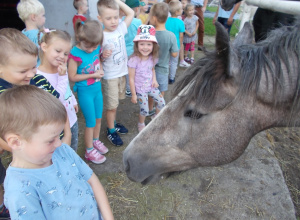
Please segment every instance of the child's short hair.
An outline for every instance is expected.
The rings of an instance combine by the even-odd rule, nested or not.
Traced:
[[[98,14],[101,15],[105,9],[109,8],[115,10],[119,10],[119,6],[117,2],[114,0],[100,0],[97,2],[97,6]]]
[[[20,31],[16,29],[12,28],[4,28],[0,30],[0,48],[2,48],[0,51],[0,64],[2,65],[6,65],[12,53],[28,54],[34,56],[38,56],[38,49],[36,45],[27,37]]]
[[[77,11],[83,2],[81,1],[83,0],[74,0],[73,3],[74,8],[75,8]]]
[[[182,9],[182,8],[181,4],[179,0],[173,0],[169,2],[169,10],[171,14],[171,15],[175,15],[177,11]]]
[[[49,45],[55,38],[58,38],[67,41],[65,42],[70,42],[71,45],[72,40],[70,34],[68,32],[61,30],[49,29],[45,29],[41,31],[40,31],[38,35],[39,42],[39,45],[44,42]],[[39,54],[41,61],[43,58],[43,50],[40,50],[39,53],[41,54]],[[40,37],[40,34],[43,33],[43,37]]]
[[[188,3],[184,9],[184,13],[187,14],[187,12],[190,8],[194,8],[196,7],[192,4]]]
[[[88,20],[84,21],[77,21],[75,25],[76,41],[81,42],[79,41],[84,41],[93,45],[101,45],[103,41],[103,31],[102,26],[98,21],[94,20]]]
[[[150,13],[150,16],[154,16],[156,17],[158,22],[161,23],[165,23],[168,17],[169,7],[168,9],[168,4],[167,4],[163,2],[155,4],[151,7]]]
[[[49,93],[42,89],[32,85],[24,85],[22,86],[17,86],[11,89],[7,90],[0,95],[0,137],[4,139],[4,136],[9,133],[14,133],[19,135],[26,140],[30,140],[33,134],[37,132],[40,126],[46,125],[54,123],[60,123],[64,124],[67,118],[67,114],[65,108],[59,100]]]
[[[43,4],[37,0],[20,0],[20,1],[17,6],[17,10],[20,18],[23,22],[25,22],[31,14],[38,14],[44,11],[45,10]]]

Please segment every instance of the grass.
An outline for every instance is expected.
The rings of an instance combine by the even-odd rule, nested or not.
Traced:
[[[212,22],[213,20],[213,18],[204,18],[205,30],[205,35],[214,36],[215,36],[216,32],[215,27]],[[240,20],[235,20],[233,25],[232,26],[230,34],[231,37],[235,37],[238,32],[239,24],[240,24]]]

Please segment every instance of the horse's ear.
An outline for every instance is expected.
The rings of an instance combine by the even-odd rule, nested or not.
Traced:
[[[243,27],[241,31],[239,32],[237,36],[233,42],[233,47],[236,47],[247,44],[251,44],[253,40],[253,31],[249,22],[246,22]]]
[[[216,55],[218,60],[220,61],[222,61],[218,63],[222,65],[217,68],[224,70],[224,74],[228,74],[229,68],[228,70],[230,58],[229,56],[230,46],[230,41],[228,33],[221,23],[217,22],[215,22],[216,30]]]

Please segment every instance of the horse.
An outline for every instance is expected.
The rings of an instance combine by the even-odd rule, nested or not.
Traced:
[[[287,13],[275,12],[267,9],[259,8],[258,8],[253,18],[253,26],[255,34],[255,41],[258,42],[263,40],[266,39],[268,33],[272,30],[280,27],[284,25],[292,25],[296,19],[294,15],[286,14]],[[243,0],[220,0],[220,4],[223,9],[227,11],[231,10],[235,4]],[[298,0],[288,0],[291,1],[300,1]]]
[[[287,26],[274,30],[266,40],[253,44],[253,32],[249,23],[245,23],[244,27],[235,40],[231,43],[227,32],[220,23],[216,22],[216,51],[208,52],[205,57],[199,60],[186,70],[184,79],[176,84],[175,96],[149,124],[132,140],[123,153],[124,170],[130,180],[144,184],[155,182],[161,177],[166,174],[202,166],[218,166],[232,162],[242,155],[254,135],[271,127],[300,126],[300,103],[299,99],[300,85],[300,67],[299,63],[300,55],[300,23],[292,27]]]

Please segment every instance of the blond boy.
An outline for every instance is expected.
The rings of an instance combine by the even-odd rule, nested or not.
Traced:
[[[0,137],[4,139],[8,144],[12,151],[13,159],[7,170],[7,173],[4,184],[5,192],[5,204],[10,211],[12,219],[54,219],[58,217],[61,219],[101,219],[101,214],[106,219],[113,219],[113,217],[105,191],[98,178],[91,169],[68,145],[62,144],[59,137],[62,130],[67,119],[67,113],[60,101],[47,92],[31,85],[25,85],[13,88],[3,93],[0,97]]]
[[[134,16],[134,11],[121,1],[119,0],[99,0],[97,4],[98,13],[99,13],[98,19],[104,26],[104,39],[102,47],[106,50],[108,50],[108,54],[104,54],[101,60],[103,64],[104,76],[102,82],[104,105],[105,110],[106,108],[107,130],[107,137],[110,142],[116,146],[122,146],[123,142],[118,133],[123,134],[128,133],[128,130],[121,124],[116,122],[116,114],[119,103],[119,99],[125,99],[126,75],[128,74],[126,46],[124,37],[127,33],[127,29],[131,22]],[[119,9],[123,11],[126,17],[123,21],[119,23]]]

